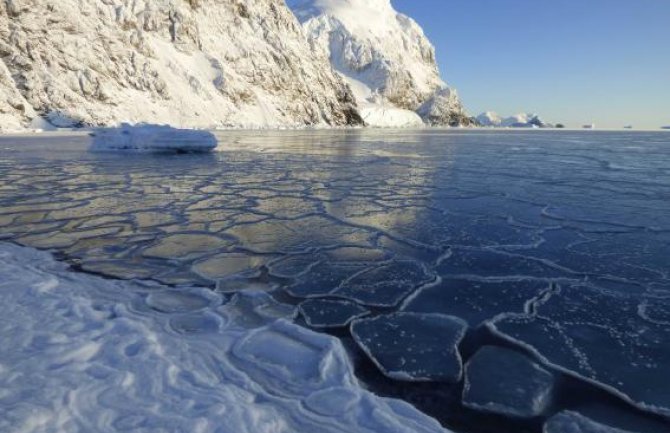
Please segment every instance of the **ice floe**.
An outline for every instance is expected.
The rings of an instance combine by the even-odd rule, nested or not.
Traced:
[[[568,411],[560,413],[549,419],[543,428],[543,433],[633,433],[599,423],[588,418],[576,412]]]
[[[523,355],[509,349],[491,346],[484,346],[467,363],[465,367],[465,382],[463,394],[463,402],[465,406],[481,411],[522,418],[529,418],[541,416],[550,403],[554,382],[553,375]]]
[[[203,130],[183,129],[159,125],[135,125],[123,124],[117,128],[96,128],[89,134],[94,138],[90,150],[97,151],[142,151],[186,153],[191,152],[208,152],[216,148],[218,144],[216,137],[211,133]]]
[[[487,324],[493,332],[536,353],[544,362],[571,374],[592,382],[622,397],[641,408],[670,416],[670,394],[666,392],[667,386],[659,386],[659,381],[670,376],[670,335],[666,326],[640,314],[641,296],[634,292],[626,294],[609,291],[586,284],[561,287],[560,292],[554,294],[536,305],[536,311],[532,315],[504,314]],[[669,299],[655,301],[670,304]]]
[[[362,317],[369,313],[368,310],[350,301],[319,299],[311,299],[300,303],[299,309],[306,322],[310,327],[317,328],[330,328],[343,327],[349,325],[353,319]]]
[[[438,314],[425,314],[398,313],[390,315],[367,319],[360,319],[353,322],[351,328],[354,339],[362,349],[386,376],[397,380],[422,382],[427,381],[456,383],[461,380],[463,367],[458,347],[467,329],[467,324],[459,318]]]
[[[444,278],[437,283],[423,288],[405,302],[402,309],[407,312],[426,313],[441,313],[456,316],[467,321],[473,328],[501,313],[512,312],[524,313],[529,301],[540,296],[544,292],[550,290],[550,283],[545,281],[527,280],[493,281],[484,281],[450,278]]]

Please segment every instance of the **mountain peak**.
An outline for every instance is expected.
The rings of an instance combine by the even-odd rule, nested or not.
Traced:
[[[419,25],[412,19],[396,11],[389,0],[300,0],[292,4],[294,12],[302,23],[310,42],[315,50],[325,52],[334,68],[349,83],[363,112],[376,106],[379,110],[391,108],[415,112],[421,108],[420,114],[425,114],[424,121],[431,124],[446,125],[454,123],[454,114],[464,118],[462,107],[456,93],[445,92],[447,86],[440,76],[435,57],[435,50]]]

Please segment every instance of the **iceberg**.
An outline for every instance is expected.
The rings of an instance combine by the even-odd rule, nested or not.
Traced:
[[[146,125],[135,125],[123,124],[118,128],[96,128],[90,134],[93,139],[91,151],[150,151],[183,153],[208,152],[216,148],[218,142],[215,136],[210,132],[202,130],[184,129],[175,128],[170,126]]]
[[[521,113],[509,117],[503,118],[496,113],[491,111],[488,111],[476,117],[476,120],[480,126],[489,127],[523,128],[552,128],[553,125],[544,121],[539,115],[531,113]]]

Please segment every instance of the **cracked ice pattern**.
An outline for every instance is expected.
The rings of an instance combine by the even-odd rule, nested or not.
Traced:
[[[310,299],[346,302],[356,310],[456,315],[473,327],[486,323],[514,344],[532,349],[544,362],[606,387],[648,410],[670,415],[670,295],[670,136],[662,133],[367,131],[280,132],[276,133],[227,132],[219,137],[219,152],[211,155],[105,155],[85,153],[87,138],[57,135],[38,138],[2,138],[0,162],[0,236],[23,245],[52,250],[87,271],[124,279],[147,279],[174,286],[208,285],[229,293],[248,286],[282,290],[301,301]],[[152,299],[157,309],[173,309],[176,302],[199,306],[198,300]],[[184,321],[172,325],[181,332],[209,324]],[[329,314],[311,309],[311,318]]]

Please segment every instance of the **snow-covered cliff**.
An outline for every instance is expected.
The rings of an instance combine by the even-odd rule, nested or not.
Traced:
[[[282,0],[0,0],[0,128],[7,130],[27,125],[36,115],[43,115],[61,127],[69,124],[114,125],[123,122],[167,123],[178,126],[205,127],[230,126],[275,126],[317,124],[338,125],[359,123],[360,119],[350,90],[330,66],[326,57],[311,49],[297,20]]]
[[[317,52],[325,52],[329,57],[334,68],[343,76],[353,89],[364,117],[372,124],[386,116],[380,116],[380,110],[399,115],[403,109],[407,121],[414,119],[414,123],[420,123],[419,115],[430,125],[443,125],[469,123],[455,90],[448,88],[440,76],[435,58],[435,50],[419,25],[412,19],[396,11],[389,0],[293,0],[290,4],[305,29],[310,42]]]

